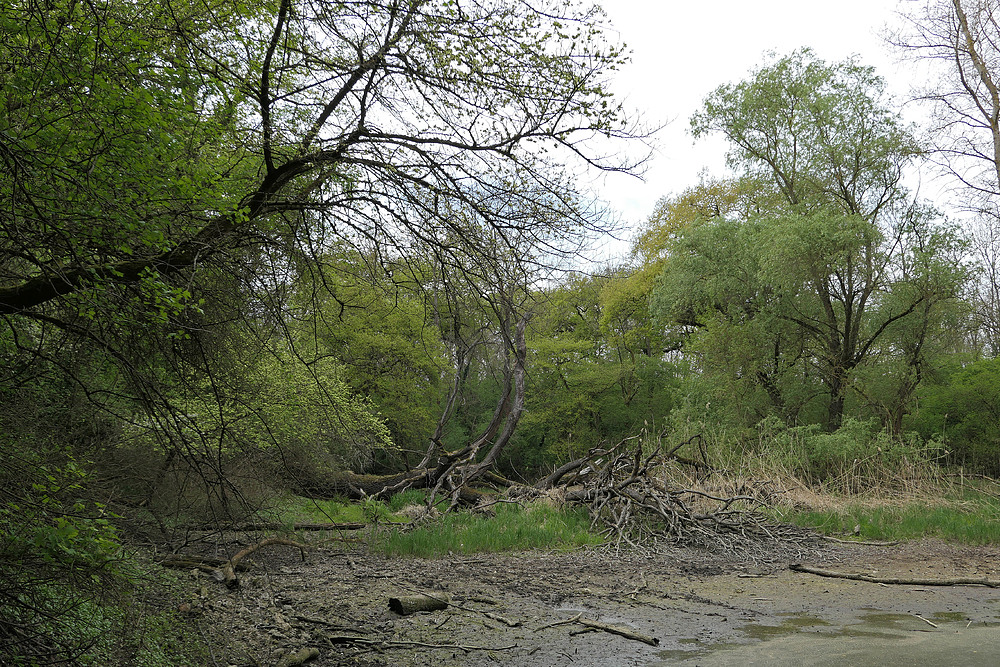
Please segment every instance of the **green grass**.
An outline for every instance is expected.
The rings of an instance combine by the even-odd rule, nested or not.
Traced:
[[[824,534],[833,535],[853,534],[855,526],[859,527],[858,537],[868,540],[907,540],[925,537],[935,537],[954,542],[970,544],[1000,544],[1000,502],[996,498],[966,491],[954,497],[928,501],[913,501],[895,506],[851,503],[833,509],[817,510],[800,510],[784,517],[787,521],[815,529]]]
[[[281,499],[271,511],[277,522],[290,525],[296,523],[402,523],[408,521],[405,517],[399,516],[398,512],[408,505],[426,505],[427,491],[419,490],[409,490],[394,495],[387,501],[376,500],[354,501],[343,499],[333,499],[319,500],[290,495]],[[445,497],[437,505],[441,510],[447,507],[449,501]]]
[[[354,502],[347,500],[326,499],[322,500],[312,499],[296,496],[287,496],[280,501],[272,511],[277,522],[291,525],[295,523],[347,523],[370,522],[377,516],[380,521],[393,520],[392,513],[385,504],[380,501]]]
[[[452,553],[459,554],[524,550],[540,548],[549,549],[567,549],[601,543],[601,538],[589,531],[590,520],[585,510],[559,510],[538,504],[526,510],[515,504],[502,504],[497,506],[496,515],[461,513],[449,513],[436,520],[411,530],[387,529],[374,536],[369,544],[373,550],[392,556],[434,557]]]

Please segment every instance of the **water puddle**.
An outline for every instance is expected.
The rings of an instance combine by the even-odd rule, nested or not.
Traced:
[[[970,626],[967,616],[960,612],[938,612],[922,618],[915,615],[867,610],[857,618],[839,626],[816,616],[805,614],[782,614],[780,624],[749,623],[737,629],[746,640],[734,643],[704,643],[696,639],[682,641],[683,648],[658,651],[658,660],[650,665],[749,666],[756,665],[795,666],[807,665],[826,666],[878,664],[882,667],[913,665],[945,666],[959,664],[975,667],[994,667],[997,663],[997,646],[1000,642],[1000,626]]]

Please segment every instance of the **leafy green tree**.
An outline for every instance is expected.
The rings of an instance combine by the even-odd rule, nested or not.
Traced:
[[[597,223],[576,201],[570,179],[561,177],[564,152],[587,152],[582,140],[593,135],[624,135],[622,111],[602,88],[601,72],[620,63],[622,50],[601,40],[600,14],[562,3],[535,8],[525,4],[401,1],[356,4],[282,0],[259,7],[224,4],[209,8],[176,0],[152,6],[115,2],[100,6],[67,0],[63,3],[16,2],[3,12],[5,77],[4,160],[5,236],[6,272],[0,290],[0,313],[32,316],[50,301],[140,287],[177,306],[185,298],[168,279],[231,249],[276,243],[304,250],[339,239],[393,248],[405,255],[413,239],[434,240],[445,257],[452,253],[440,235],[447,233],[470,249],[487,254],[477,224],[500,231],[494,240],[519,251],[525,240],[545,240],[547,248],[574,226],[593,228]],[[589,165],[616,170],[624,165],[592,158]],[[477,214],[468,224],[453,213],[464,208]]]
[[[744,218],[705,220],[674,244],[653,303],[661,320],[701,329],[699,344],[732,379],[758,387],[784,416],[795,417],[810,402],[808,389],[792,400],[783,385],[793,377],[818,379],[826,396],[825,424],[833,431],[840,426],[857,367],[877,363],[879,349],[891,349],[903,330],[921,329],[936,319],[932,311],[957,297],[966,272],[947,268],[961,245],[952,232],[934,227],[929,212],[910,202],[900,182],[902,171],[916,151],[915,143],[884,99],[884,84],[874,71],[850,61],[828,65],[804,49],[759,68],[747,82],[722,86],[710,95],[691,123],[696,136],[718,131],[730,140],[729,164],[758,183],[773,183],[769,205]],[[927,348],[920,343],[906,362],[911,368],[922,363]],[[902,405],[913,391],[902,391]],[[761,414],[759,400],[751,413]],[[939,335],[926,329],[922,337]]]
[[[292,435],[288,420],[317,416],[302,435],[314,443],[332,434],[342,443],[360,437],[359,454],[384,435],[370,409],[346,388],[344,368],[332,362],[305,364],[286,325],[295,282],[323,278],[322,260],[346,247],[384,267],[432,258],[456,274],[469,273],[488,294],[505,285],[490,264],[498,253],[524,266],[548,261],[577,247],[581,234],[603,228],[603,218],[575,192],[581,171],[630,167],[590,151],[588,140],[632,135],[628,121],[605,87],[605,74],[623,61],[623,49],[604,38],[603,15],[573,2],[509,3],[498,0],[379,0],[357,3],[305,0],[204,3],[170,0],[152,3],[13,0],[0,5],[0,258],[0,349],[4,387],[33,388],[58,375],[95,408],[153,451],[195,468],[211,484],[226,485],[226,456],[241,437]],[[505,411],[489,422],[488,434],[499,438],[516,423],[518,387],[524,380],[516,318],[504,315],[493,330],[503,342]],[[351,418],[346,430],[330,430],[313,407],[322,398],[327,416],[342,408]],[[357,338],[357,358],[372,358],[381,343]],[[273,386],[259,383],[261,368],[272,371]],[[5,415],[0,431],[16,423],[16,416]]]
[[[582,203],[574,188],[579,170],[629,168],[624,162],[590,156],[589,139],[630,135],[629,123],[604,87],[603,73],[623,62],[623,49],[604,39],[601,12],[562,2],[533,6],[521,3],[389,0],[359,4],[304,0],[282,0],[251,6],[228,2],[207,7],[184,0],[147,4],[24,1],[5,4],[0,13],[0,95],[6,113],[0,114],[0,197],[9,204],[0,213],[0,316],[12,344],[28,358],[54,357],[74,344],[89,345],[120,370],[114,384],[88,394],[109,410],[107,396],[130,406],[119,413],[149,413],[168,444],[185,440],[173,384],[189,394],[204,391],[204,378],[220,401],[239,392],[238,365],[224,359],[232,354],[264,354],[281,334],[293,282],[323,277],[317,267],[332,250],[350,248],[384,268],[429,258],[488,293],[505,280],[490,265],[498,253],[525,267],[576,249],[582,232],[603,228],[602,215]],[[74,379],[95,390],[85,375]]]
[[[629,271],[622,269],[599,275],[575,275],[537,294],[528,342],[530,369],[526,413],[516,442],[508,456],[514,470],[537,469],[581,456],[590,448],[615,442],[646,427],[659,428],[672,406],[676,384],[676,367],[663,359],[663,342],[649,315],[648,294],[639,281],[631,281]]]
[[[408,454],[422,454],[436,425],[453,366],[432,309],[435,297],[400,271],[389,276],[380,268],[373,271],[360,258],[347,256],[338,261],[326,260],[323,290],[317,290],[308,282],[301,287],[306,293],[296,296],[291,323],[300,353],[318,359],[330,356],[343,366],[342,379],[354,392],[367,398],[390,430],[394,447]]]

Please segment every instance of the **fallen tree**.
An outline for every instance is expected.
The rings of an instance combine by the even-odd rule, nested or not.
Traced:
[[[743,485],[738,493],[726,494],[672,482],[669,471],[680,466],[695,467],[699,473],[711,469],[707,462],[694,462],[676,454],[684,443],[665,451],[660,440],[645,445],[643,435],[623,439],[610,449],[592,449],[586,456],[562,466],[534,486],[513,490],[514,494],[529,498],[553,493],[564,502],[588,507],[595,528],[616,546],[628,545],[636,548],[663,539],[686,542],[716,540],[722,535],[773,537],[779,528],[764,517],[759,510],[771,500],[772,490],[766,485]]]
[[[304,485],[301,492],[316,497],[344,496],[355,499],[384,498],[409,489],[429,489],[428,506],[432,506],[440,495],[450,497],[450,506],[473,505],[482,500],[484,494],[473,486],[486,480],[495,481],[500,479],[492,469],[501,452],[511,440],[524,409],[526,378],[525,368],[527,353],[525,333],[530,314],[522,312],[515,317],[512,307],[501,311],[501,333],[506,353],[501,393],[491,419],[481,434],[459,450],[447,451],[441,439],[448,420],[454,412],[469,354],[460,352],[457,356],[459,364],[449,396],[428,449],[421,462],[414,469],[387,475],[366,475],[343,470],[320,481]]]

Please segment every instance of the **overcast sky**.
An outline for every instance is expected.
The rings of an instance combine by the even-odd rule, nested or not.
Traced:
[[[600,194],[632,225],[646,219],[661,196],[676,193],[697,182],[700,170],[724,174],[724,142],[701,139],[696,145],[688,132],[690,115],[698,109],[707,94],[723,83],[743,80],[770,49],[784,55],[802,46],[809,46],[824,60],[835,61],[857,54],[862,64],[876,67],[894,92],[904,97],[909,88],[908,66],[896,64],[896,56],[881,38],[884,25],[897,23],[898,0],[848,0],[828,1],[804,0],[604,0],[603,5],[621,39],[632,51],[632,64],[615,79],[614,90],[631,107],[643,114],[649,124],[669,123],[655,137],[659,148],[648,168],[645,183],[623,176],[607,176],[599,186]]]

